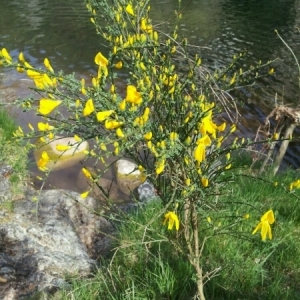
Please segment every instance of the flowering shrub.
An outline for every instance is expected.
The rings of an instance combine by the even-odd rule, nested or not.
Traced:
[[[203,272],[201,253],[207,237],[200,234],[202,228],[211,228],[211,214],[218,211],[218,204],[212,200],[224,184],[228,184],[229,178],[226,173],[232,166],[231,151],[244,146],[248,143],[231,137],[237,125],[227,123],[218,118],[228,100],[225,90],[230,89],[258,70],[260,65],[245,72],[241,70],[234,72],[234,66],[241,56],[235,57],[231,65],[225,69],[212,74],[201,66],[201,58],[197,55],[190,55],[187,39],[178,37],[178,25],[182,14],[176,12],[174,30],[169,34],[160,33],[150,19],[150,7],[147,0],[135,1],[114,0],[110,3],[104,1],[86,0],[87,7],[91,14],[91,21],[95,26],[97,31],[106,39],[110,50],[107,56],[99,52],[95,57],[96,72],[90,82],[54,71],[48,59],[44,60],[45,69],[37,69],[31,66],[21,52],[17,61],[13,60],[7,50],[3,48],[0,53],[0,64],[14,67],[20,72],[25,72],[34,82],[36,91],[39,96],[39,105],[35,108],[33,99],[25,99],[22,103],[24,108],[35,110],[45,120],[36,125],[28,124],[31,131],[26,135],[20,127],[15,133],[15,137],[20,140],[37,138],[45,142],[54,141],[59,134],[75,138],[75,145],[57,145],[56,150],[63,152],[78,146],[84,141],[89,140],[93,141],[91,150],[85,154],[108,167],[107,158],[113,155],[117,158],[121,155],[132,159],[146,178],[153,183],[159,196],[165,205],[165,218],[164,223],[180,232],[177,242],[195,269],[197,278],[198,296],[204,300],[203,283],[207,279]],[[272,220],[268,217],[259,224],[254,231],[262,228],[262,240],[266,239],[267,232],[272,238],[270,226],[274,221],[274,214]],[[95,185],[105,170],[96,169],[93,173],[84,167],[81,172]],[[122,67],[128,72],[128,83],[125,91],[117,85],[118,71]],[[45,150],[37,163],[39,168],[46,173],[51,171],[47,167],[50,158]],[[90,190],[83,192],[82,197],[87,197]],[[107,26],[102,26],[102,18],[106,22]],[[106,198],[110,197],[102,190]]]

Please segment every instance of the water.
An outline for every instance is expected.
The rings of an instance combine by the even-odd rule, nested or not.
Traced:
[[[260,60],[264,62],[277,58],[281,59],[275,64],[276,76],[259,80],[255,86],[238,94],[238,99],[244,103],[242,110],[243,118],[240,129],[243,134],[253,137],[259,125],[274,106],[275,94],[278,101],[295,107],[299,106],[300,94],[298,84],[298,71],[292,55],[276,35],[275,28],[293,50],[296,56],[300,59],[300,0],[266,0],[262,1],[252,0],[243,1],[237,0],[182,0],[183,17],[179,32],[189,37],[189,42],[203,47],[200,52],[204,65],[214,68],[221,68],[230,62],[232,55],[246,50],[248,54],[247,58],[243,62],[245,66],[256,63]],[[41,66],[44,58],[49,58],[55,70],[62,70],[66,73],[76,72],[79,78],[89,78],[91,74],[95,72],[94,57],[97,52],[107,53],[106,45],[95,32],[93,25],[89,20],[89,15],[82,0],[55,0],[51,1],[41,0],[0,0],[0,47],[6,47],[15,58],[21,50],[29,62],[36,66]],[[27,88],[28,81],[19,79],[24,77],[14,71],[0,69],[0,94],[3,101],[8,103],[19,97],[30,93]],[[178,8],[177,1],[173,0],[150,0],[153,23],[163,30],[169,26],[174,16],[174,10]],[[300,148],[296,145],[291,145],[285,160],[296,167],[300,167]],[[12,112],[17,122],[22,126],[26,126],[29,121],[33,123],[39,120],[32,114],[26,114],[12,108]],[[68,174],[64,177],[73,182],[72,175]],[[68,182],[67,187],[73,185]]]

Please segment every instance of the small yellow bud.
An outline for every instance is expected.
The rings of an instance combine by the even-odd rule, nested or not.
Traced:
[[[87,191],[81,194],[81,198],[85,199],[88,195],[90,191]]]
[[[117,69],[121,69],[123,65],[122,61],[120,61],[116,63],[115,66]]]
[[[124,134],[122,130],[120,129],[122,128],[117,128],[116,131],[116,133],[119,138],[123,138],[124,136]]]
[[[269,72],[269,73],[271,76],[274,72],[274,68],[271,68]]]
[[[235,132],[236,128],[236,126],[234,123],[231,127],[230,132],[231,133]]]
[[[146,68],[143,62],[140,62],[140,68],[144,71],[146,71]]]
[[[29,123],[28,122],[28,126],[33,132],[34,130],[33,126]]]
[[[107,148],[105,144],[103,143],[100,144],[100,149],[103,151],[107,151]]]
[[[246,214],[242,217],[245,219],[249,219],[250,215],[248,214]]]
[[[204,177],[202,177],[201,180],[202,184],[204,187],[208,187],[209,183],[208,179]]]

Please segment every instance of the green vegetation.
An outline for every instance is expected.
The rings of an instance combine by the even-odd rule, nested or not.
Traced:
[[[73,282],[74,289],[63,292],[60,299],[173,299],[273,299],[279,295],[282,300],[297,296],[299,273],[295,266],[299,265],[298,214],[298,197],[294,190],[300,187],[300,182],[291,175],[276,179],[278,184],[267,178],[258,178],[233,157],[236,152],[255,143],[232,135],[240,123],[231,117],[236,105],[227,93],[260,77],[274,72],[270,62],[257,64],[244,70],[239,65],[244,53],[237,54],[226,68],[212,72],[201,65],[201,58],[190,46],[186,37],[179,37],[178,26],[182,15],[180,9],[175,12],[172,31],[165,33],[157,28],[151,18],[151,8],[148,0],[115,0],[111,1],[85,0],[97,32],[106,40],[109,50],[107,56],[99,52],[95,56],[96,69],[90,82],[77,79],[74,74],[68,75],[54,71],[48,59],[44,60],[45,69],[37,69],[30,65],[21,52],[15,61],[4,47],[0,52],[0,64],[25,73],[34,83],[38,99],[28,98],[19,103],[25,109],[33,110],[45,120],[36,124],[28,124],[30,132],[25,134],[20,127],[14,133],[17,143],[36,138],[49,143],[62,135],[75,138],[73,144],[58,144],[55,149],[61,153],[76,148],[85,140],[92,141],[90,151],[86,151],[87,158],[95,161],[94,169],[82,168],[83,173],[91,183],[91,188],[81,194],[82,198],[87,197],[94,184],[98,186],[109,203],[110,196],[99,184],[99,178],[112,166],[106,158],[123,156],[133,160],[143,179],[147,179],[155,186],[159,199],[140,212],[120,217],[114,253],[109,259],[104,259],[96,276],[85,281],[81,278]],[[50,158],[45,150],[37,162],[38,168],[48,175]],[[117,85],[120,67],[128,74],[126,92]],[[275,143],[273,136],[259,143]],[[226,111],[228,117],[225,122],[222,117]],[[39,99],[39,106],[34,106]]]
[[[17,128],[17,126],[16,124],[6,111],[0,107],[0,129],[1,139],[6,140],[11,139],[13,136],[13,131],[14,133]]]
[[[211,214],[211,222],[207,223],[206,230],[212,235],[207,242],[202,257],[202,262],[206,270],[217,271],[211,273],[205,288],[207,299],[217,300],[224,299],[263,300],[284,299],[298,299],[300,295],[299,281],[300,277],[300,240],[299,231],[300,219],[300,192],[292,193],[288,192],[286,188],[296,175],[292,170],[279,176],[275,179],[283,184],[275,187],[272,181],[266,176],[262,178],[252,178],[250,173],[246,176],[236,176],[234,182],[227,187],[215,200],[220,204],[219,211]],[[57,293],[54,299],[121,299],[192,299],[197,289],[195,274],[185,255],[173,247],[173,241],[180,238],[182,231],[175,232],[168,232],[162,226],[163,219],[161,202],[156,202],[149,205],[143,210],[128,216],[123,216],[112,257],[102,260],[99,269],[93,278],[87,279],[79,278],[71,280],[72,288]],[[256,235],[250,234],[266,208],[275,207],[276,222],[273,228],[273,241],[261,242]],[[231,220],[238,217],[243,221],[232,224]],[[207,232],[201,230],[201,234],[208,236]]]
[[[19,183],[23,182],[27,176],[27,153],[26,147],[19,146],[12,142],[13,134],[17,129],[17,125],[12,118],[4,109],[0,107],[0,164],[9,165],[13,168],[14,172],[10,175],[10,179],[13,185],[17,192],[17,187]]]

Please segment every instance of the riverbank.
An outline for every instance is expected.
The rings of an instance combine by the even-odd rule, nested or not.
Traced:
[[[237,157],[233,171],[235,182],[215,197],[215,201],[219,203],[220,212],[207,217],[206,236],[208,230],[211,234],[204,248],[205,266],[206,272],[212,272],[205,288],[208,299],[297,299],[300,294],[298,283],[300,279],[300,249],[299,228],[300,222],[299,191],[289,192],[289,184],[297,178],[297,171],[290,170],[273,178],[267,175],[257,178],[255,170],[248,171],[252,162],[248,156]],[[144,210],[128,215],[123,215],[114,244],[115,248],[105,257],[98,258],[100,264],[96,273],[88,278],[66,278],[69,287],[58,291],[50,299],[73,299],[190,299],[195,292],[196,286],[193,279],[193,272],[184,253],[174,252],[168,238],[173,239],[175,233],[167,232],[163,225],[163,209],[160,202],[155,202],[146,206]],[[17,126],[5,112],[1,111],[1,141],[0,163],[7,162],[13,166],[14,173],[10,178],[17,191],[18,185],[28,179],[27,166],[27,150],[23,147],[18,147],[8,141]],[[273,228],[273,240],[263,243],[258,236],[251,234],[266,206],[275,211],[276,221]],[[3,209],[9,207],[13,210],[12,202],[6,201],[1,203]],[[232,217],[239,218],[232,224]],[[225,234],[230,227],[230,234]],[[240,176],[242,170],[245,175]],[[259,209],[253,211],[254,206]]]

